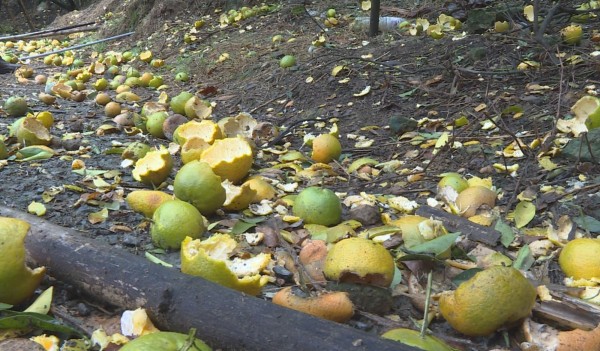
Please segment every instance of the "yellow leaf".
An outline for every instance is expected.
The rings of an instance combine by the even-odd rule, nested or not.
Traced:
[[[42,216],[45,215],[46,211],[46,207],[41,203],[33,201],[28,206],[28,212],[32,214],[34,214],[38,216]]]
[[[367,86],[359,93],[352,94],[356,97],[359,97],[367,95],[370,91],[371,90],[371,86]]]
[[[535,217],[536,211],[535,205],[531,202],[525,201],[521,201],[516,207],[514,212],[514,216],[515,224],[517,228],[521,228],[525,226]]]
[[[343,65],[338,65],[332,69],[331,75],[334,77],[336,77],[339,72],[345,68],[345,66]]]
[[[557,168],[559,166],[553,162],[550,158],[551,157],[546,156],[539,159],[539,165],[544,169],[547,171],[551,171]]]
[[[88,220],[91,224],[95,224],[104,222],[108,217],[108,209],[103,207],[100,211],[91,213],[88,216]]]
[[[534,18],[534,6],[532,5],[528,5],[524,7],[524,15],[528,21],[533,22]]]
[[[434,149],[433,154],[436,154],[439,150],[440,149],[448,143],[449,137],[449,133],[445,132],[444,132],[436,141]]]
[[[312,83],[314,80],[314,78],[310,76],[306,78],[305,82],[308,83]]]

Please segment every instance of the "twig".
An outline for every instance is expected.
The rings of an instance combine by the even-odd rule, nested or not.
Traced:
[[[424,310],[424,314],[423,321],[421,325],[420,335],[422,339],[423,338],[424,338],[429,323],[428,320],[430,303],[432,288],[432,284],[433,270],[428,271],[427,279],[426,296]]]

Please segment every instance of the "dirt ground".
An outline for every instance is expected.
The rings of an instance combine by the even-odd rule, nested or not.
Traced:
[[[152,1],[123,1],[105,0],[79,11],[60,16],[48,26],[53,28],[95,19],[102,20],[98,38],[134,30],[135,34],[123,40],[96,45],[75,53],[87,63],[92,62],[91,51],[152,51],[155,57],[166,60],[165,67],[153,68],[138,60],[131,64],[141,71],[150,69],[164,77],[169,97],[186,89],[215,103],[214,120],[247,112],[261,122],[269,122],[283,129],[304,121],[280,142],[308,154],[311,148],[302,145],[306,133],[318,134],[337,124],[343,149],[341,161],[331,165],[338,176],[309,181],[304,184],[323,182],[339,193],[401,195],[424,206],[435,193],[440,174],[451,171],[470,176],[489,177],[502,194],[495,207],[504,219],[520,200],[517,196],[526,190],[538,194],[535,204],[539,211],[527,227],[534,228],[556,222],[562,216],[589,216],[600,220],[600,198],[598,194],[598,162],[556,156],[551,159],[559,166],[551,172],[541,167],[538,158],[542,153],[557,154],[560,145],[555,138],[555,122],[569,113],[571,106],[588,91],[597,91],[599,61],[588,54],[596,44],[587,35],[580,46],[567,46],[554,39],[564,22],[552,23],[547,30],[550,35],[546,49],[535,39],[527,26],[507,33],[484,32],[460,37],[452,33],[437,41],[425,35],[410,36],[395,29],[370,38],[365,31],[351,27],[354,17],[367,15],[354,0],[334,3],[340,24],[322,31],[326,2],[311,2],[303,6],[290,5],[220,28],[216,8],[252,6],[258,2]],[[54,114],[56,135],[69,135],[73,138],[57,138],[51,145],[60,156],[37,162],[9,162],[0,169],[0,204],[25,211],[32,201],[44,202],[47,212],[44,218],[57,224],[81,230],[84,234],[138,254],[155,250],[148,235],[148,221],[122,203],[124,195],[143,186],[132,178],[130,169],[120,169],[121,156],[110,151],[133,141],[144,141],[154,146],[168,145],[168,141],[141,134],[127,136],[124,132],[97,135],[98,127],[112,122],[91,98],[81,103],[63,100],[48,108],[35,97],[45,86],[18,82],[12,74],[0,77],[0,102],[12,95],[26,96],[33,111],[49,110]],[[434,321],[430,329],[460,350],[518,349],[515,337],[507,347],[501,333],[485,338],[467,338],[440,321]],[[418,13],[434,22],[440,13],[447,13],[449,6],[427,1],[420,6],[402,1],[386,3],[381,16],[403,16],[410,20]],[[92,180],[70,171],[74,159],[82,159],[89,170],[119,170],[119,180],[110,192],[97,192]],[[350,163],[360,157],[371,157],[382,163],[399,161],[391,171],[382,171],[366,179],[344,172]],[[404,320],[422,318],[422,313],[407,300],[396,295],[392,313]],[[502,157],[502,151],[517,139],[528,145],[537,140],[542,144],[536,149],[525,148],[523,158]],[[552,283],[561,284],[563,278],[555,260],[532,272]],[[359,328],[378,333],[390,325],[361,315],[349,323]],[[105,222],[91,223],[88,216],[98,211],[100,203],[116,203]],[[52,75],[65,69],[44,65],[39,59],[30,63],[36,74]],[[64,304],[75,308],[94,304],[70,292]],[[289,70],[280,68],[279,59],[286,54],[296,55],[297,65]],[[557,196],[539,193],[541,186],[564,187],[569,194]],[[580,54],[584,59],[576,64],[552,59],[558,54]],[[141,88],[133,89],[144,100],[157,100],[159,92]],[[516,71],[517,64],[527,60],[541,62],[541,68]],[[184,42],[198,19],[204,19],[207,24],[196,31],[196,41]],[[267,168],[276,156],[268,156],[254,163],[254,172]],[[15,118],[3,116],[0,122],[0,134],[6,135]],[[497,165],[520,165],[515,176],[499,171]],[[449,144],[435,150],[433,146],[443,132],[448,132]],[[176,72],[187,72],[191,79],[185,83],[174,79]],[[219,213],[209,221],[235,218],[237,214]],[[177,264],[177,254],[163,253],[159,257]],[[398,126],[407,119],[419,121],[418,125]],[[452,128],[461,117],[469,120],[464,126]],[[496,116],[492,128],[481,128],[487,121]],[[473,9],[464,2],[454,4],[467,11]],[[272,42],[274,35],[283,35],[283,43]],[[335,66],[345,66],[336,76],[331,75]],[[318,46],[312,42],[325,37],[326,45]],[[575,187],[583,179],[587,180],[580,190]],[[52,200],[46,203],[44,199],[51,192]],[[515,105],[521,112],[515,119]],[[343,218],[351,218],[346,209]],[[523,25],[521,18],[511,18]]]

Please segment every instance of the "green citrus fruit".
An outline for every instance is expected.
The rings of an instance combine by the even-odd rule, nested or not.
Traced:
[[[154,351],[158,350],[165,351],[178,351],[184,349],[198,351],[211,351],[212,349],[202,341],[196,338],[192,344],[188,335],[179,333],[161,331],[144,335],[137,338],[125,344],[124,346],[119,349],[122,351]]]
[[[194,96],[191,92],[184,91],[179,94],[173,98],[171,99],[170,104],[171,110],[175,113],[183,115],[185,115],[185,104],[188,100]]]
[[[160,112],[156,112],[151,114],[147,116],[146,124],[146,128],[148,132],[153,136],[157,138],[166,138],[163,129],[163,125],[164,121],[168,118],[168,114],[165,110]]]
[[[166,249],[179,249],[183,240],[187,237],[198,238],[204,233],[206,229],[203,216],[194,206],[184,201],[178,200],[171,200],[163,203],[154,211],[150,231],[153,243],[157,246]]]
[[[178,172],[174,181],[174,193],[177,198],[190,203],[196,207],[202,214],[208,215],[213,213],[222,206],[226,198],[226,194],[225,190],[221,184],[222,178],[215,174],[209,164],[195,160],[185,164]]]
[[[326,188],[310,187],[300,192],[294,201],[293,210],[293,214],[303,219],[306,224],[318,224],[328,226],[332,226],[340,223],[342,212],[341,202],[334,192]]]
[[[28,110],[28,106],[26,100],[22,97],[14,96],[7,99],[4,104],[3,108],[8,115],[12,117],[17,117],[22,116],[26,114]]]
[[[291,55],[286,55],[280,59],[280,67],[283,68],[288,68],[293,66],[296,65],[296,60],[295,56]]]

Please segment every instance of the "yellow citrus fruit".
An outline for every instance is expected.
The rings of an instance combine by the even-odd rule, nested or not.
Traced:
[[[338,139],[334,136],[330,134],[321,134],[315,138],[312,142],[312,154],[311,158],[317,162],[324,163],[328,163],[339,158],[341,154],[341,145]]]
[[[226,194],[226,199],[222,206],[227,210],[232,211],[239,211],[247,208],[253,199],[256,195],[256,191],[251,188],[249,184],[245,183],[240,186],[233,185],[230,181],[226,180],[222,182],[222,186],[225,188]]]
[[[436,337],[429,335],[421,337],[420,332],[411,329],[401,328],[397,328],[388,331],[381,335],[382,338],[390,339],[422,350],[431,351],[453,351],[454,349]]]
[[[166,148],[161,148],[161,149],[148,152],[145,156],[137,161],[133,170],[132,173],[134,179],[148,185],[157,186],[159,185],[167,179],[173,167],[173,161],[171,156]]]
[[[139,59],[147,63],[151,61],[153,57],[153,55],[151,51],[147,50],[140,53],[138,57],[139,57]]]
[[[363,238],[354,237],[339,241],[328,251],[323,270],[325,276],[329,279],[344,282],[369,284],[388,288],[393,280],[395,269],[395,263],[391,254],[380,244],[376,243],[371,240]]]
[[[43,111],[36,114],[35,117],[42,125],[47,128],[51,128],[54,123],[54,118],[52,113],[48,111]]]
[[[192,137],[194,138],[187,139],[185,143],[181,146],[181,159],[183,164],[186,164],[192,161],[201,159],[202,152],[208,148],[211,145],[203,139]]]
[[[192,204],[179,200],[173,200],[162,203],[154,212],[152,218],[152,224],[150,229],[150,233],[153,242],[156,246],[167,249],[179,249],[183,240],[187,237],[198,238],[205,232],[206,228],[202,214]]]
[[[301,218],[307,224],[318,224],[326,226],[332,226],[341,222],[342,210],[340,199],[336,196],[334,192],[329,189],[316,187],[310,187],[301,191],[294,200],[293,211],[294,215]]]
[[[185,115],[190,119],[197,118],[203,120],[209,118],[212,112],[212,107],[209,102],[203,100],[195,96],[189,99],[188,99],[184,106]]]
[[[216,139],[220,139],[223,137],[219,126],[214,122],[210,120],[203,120],[201,121],[190,121],[178,126],[173,134],[173,140],[180,145],[183,145],[188,140],[192,138],[197,138],[205,140],[209,144],[213,144]]]
[[[348,321],[354,315],[354,306],[347,293],[339,291],[331,292],[323,292],[315,296],[304,297],[296,294],[293,287],[286,287],[277,292],[273,297],[272,302],[275,304],[325,319],[343,323]]]
[[[441,314],[454,329],[466,335],[473,336],[484,336],[492,333],[501,327],[516,322],[530,314],[536,299],[536,291],[532,284],[517,270],[511,267],[494,266],[476,274],[470,279],[462,284],[453,292],[446,292],[440,297],[439,304]]]
[[[152,218],[153,215],[156,209],[166,201],[173,200],[173,196],[164,192],[160,191],[152,190],[135,190],[126,196],[126,201],[130,208],[136,212],[143,214],[146,218]]]
[[[224,179],[228,179],[235,184],[245,178],[253,164],[253,153],[250,144],[242,137],[218,139],[207,149],[202,153],[201,160],[208,163],[216,174],[220,176]]]
[[[190,203],[196,207],[203,215],[208,215],[213,213],[222,206],[226,198],[226,192],[221,183],[221,177],[215,174],[212,169],[207,163],[198,161],[191,161],[183,166],[177,173],[174,182],[174,193],[177,198]]]
[[[105,115],[110,118],[112,118],[116,116],[121,113],[121,106],[118,102],[110,101],[112,102],[108,102],[105,106]]]
[[[559,257],[559,264],[567,277],[572,277],[575,279],[589,279],[596,278],[600,279],[600,239],[584,238],[579,238],[568,242],[562,250]]]
[[[252,200],[253,204],[259,202],[265,199],[269,200],[274,198],[277,194],[274,187],[261,176],[253,176],[248,179],[244,184],[249,184],[247,185],[257,193]]]
[[[563,28],[561,32],[562,36],[564,42],[568,44],[576,44],[580,43],[583,36],[583,34],[582,27],[578,25],[570,25],[564,28]]]
[[[5,159],[7,158],[9,154],[8,149],[6,146],[5,142],[2,140],[0,140],[0,160]]]
[[[9,98],[4,102],[3,109],[9,116],[13,117],[17,117],[22,116],[26,114],[28,110],[28,106],[27,101],[22,97],[14,96]]]
[[[185,115],[185,105],[188,100],[194,96],[191,92],[184,91],[179,94],[170,100],[170,107],[173,112],[178,114]]]
[[[183,242],[181,248],[181,271],[186,274],[198,276],[226,287],[238,290],[250,295],[259,295],[262,288],[268,281],[268,276],[259,274],[270,264],[270,255],[262,253],[247,259],[236,258],[231,261],[230,256],[237,246],[237,242],[228,234],[216,234],[205,240],[194,240],[188,236]]]
[[[99,105],[104,106],[113,100],[111,98],[108,94],[104,93],[100,93],[96,95],[95,102]]]
[[[202,341],[196,338],[192,343],[188,335],[179,333],[161,331],[144,335],[126,343],[126,344],[119,349],[122,351],[153,351],[157,350],[166,351],[176,351],[185,349],[201,351],[212,351],[212,349]]]
[[[49,132],[47,128],[40,122],[34,118],[29,117],[23,119],[16,129],[16,135],[18,142],[27,146],[32,145],[47,145],[51,143],[52,137]]]
[[[102,91],[107,89],[109,83],[108,83],[107,79],[103,78],[99,78],[101,79],[96,80],[93,85],[93,88],[98,91]]]
[[[494,207],[497,196],[495,192],[488,188],[483,186],[470,186],[459,193],[456,199],[456,205],[460,215],[463,217],[468,218],[477,214],[478,210],[488,208],[492,208]]]
[[[19,304],[31,296],[40,283],[45,273],[45,267],[39,267],[32,270],[26,266],[26,253],[24,245],[24,241],[30,226],[27,222],[14,218],[0,217],[0,287],[0,302],[13,305]]]

